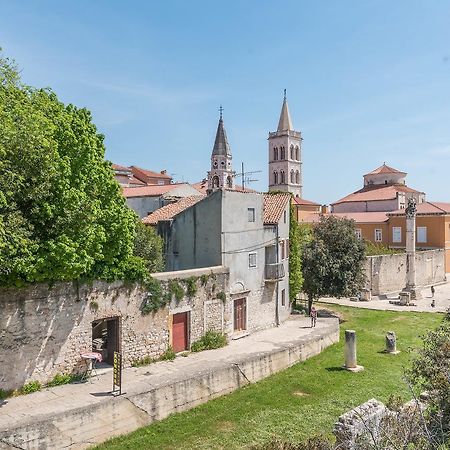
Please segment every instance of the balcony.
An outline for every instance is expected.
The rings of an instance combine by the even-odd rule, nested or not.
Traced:
[[[285,272],[283,263],[267,263],[265,267],[265,281],[268,282],[275,282],[282,279],[285,275]]]

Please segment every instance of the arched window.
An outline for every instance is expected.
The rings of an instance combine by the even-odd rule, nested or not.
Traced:
[[[219,186],[220,180],[219,182],[219,178],[217,175],[213,177],[212,182],[212,187],[214,188],[218,188]]]
[[[295,148],[295,158],[298,162],[300,160],[299,149],[299,148],[297,145]]]
[[[300,175],[299,171],[296,171],[296,184],[300,184]]]
[[[294,147],[292,144],[290,147],[290,159],[293,160],[295,159],[294,151]]]
[[[280,171],[280,175],[281,181],[280,179],[280,184],[285,184],[285,173],[282,169],[282,171]]]
[[[291,170],[290,175],[290,181],[292,184],[295,183],[295,175],[294,170]]]
[[[233,177],[229,176],[227,178],[227,187],[231,189],[233,187],[233,183],[232,178]]]
[[[274,185],[278,184],[278,172],[274,171],[273,174],[273,183]]]
[[[280,159],[283,160],[285,159],[285,149],[284,147],[280,147]]]
[[[276,147],[274,147],[273,152],[273,160],[276,160],[274,161],[278,160],[278,148]]]

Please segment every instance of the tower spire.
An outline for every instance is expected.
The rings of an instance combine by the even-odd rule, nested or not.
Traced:
[[[293,129],[287,102],[286,89],[284,89],[284,97],[281,112],[277,131],[279,132],[282,131],[291,130]]]

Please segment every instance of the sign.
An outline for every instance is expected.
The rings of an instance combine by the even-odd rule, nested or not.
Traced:
[[[113,386],[112,393],[117,395],[121,395],[122,370],[122,357],[121,353],[115,351],[114,353],[113,366]]]

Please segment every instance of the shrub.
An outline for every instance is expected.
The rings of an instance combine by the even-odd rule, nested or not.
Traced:
[[[187,296],[191,298],[192,297],[196,294],[198,289],[197,286],[197,278],[194,276],[187,278],[185,281],[187,287],[186,292]]]
[[[46,386],[48,387],[52,387],[67,384],[71,382],[72,380],[72,376],[68,374],[56,374],[53,379],[49,382],[48,382]]]
[[[149,356],[146,356],[142,358],[134,361],[131,364],[132,367],[139,367],[148,365],[153,363],[157,361],[158,360]]]
[[[176,355],[176,354],[171,346],[168,347],[168,348],[159,358],[160,361],[170,361],[175,359]]]
[[[197,352],[205,350],[214,349],[223,347],[227,345],[227,341],[226,336],[220,333],[210,330],[205,333],[199,340],[192,343],[191,346],[191,352]]]
[[[168,288],[171,295],[172,294],[175,298],[177,302],[178,302],[182,300],[185,294],[183,287],[180,284],[177,279],[173,279],[175,280],[169,280]]]
[[[17,392],[18,396],[19,395],[29,394],[37,391],[40,391],[42,387],[41,383],[38,381],[31,381],[31,382],[24,384]]]
[[[366,247],[365,251],[365,255],[367,256],[388,255],[402,253],[405,251],[401,249],[391,249],[387,247],[380,243],[378,244],[366,240],[365,243]]]
[[[217,293],[216,297],[224,302],[226,301],[226,296],[225,292],[221,291],[222,292]]]

